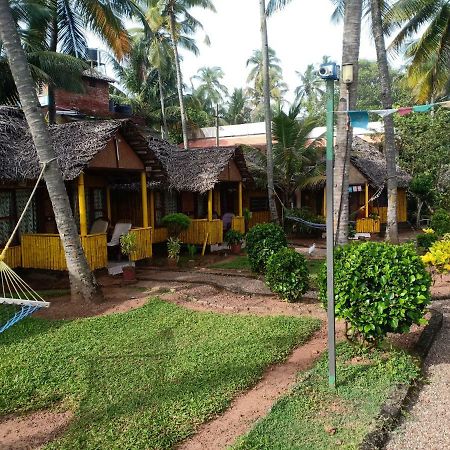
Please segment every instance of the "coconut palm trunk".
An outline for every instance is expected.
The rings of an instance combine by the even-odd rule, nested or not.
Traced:
[[[269,51],[267,31],[267,17],[266,13],[265,0],[260,0],[260,9],[261,31],[262,47],[263,69],[264,108],[265,116],[266,140],[267,148],[266,152],[267,160],[267,173],[268,195],[269,210],[270,210],[272,221],[279,223],[278,213],[275,201],[274,176],[273,157],[272,132],[272,114],[270,102],[270,86],[269,63]]]
[[[160,100],[161,109],[162,125],[162,138],[167,140],[168,136],[168,129],[165,108],[164,91],[161,73],[161,69],[157,69],[158,79],[159,88]]]
[[[73,298],[91,301],[101,299],[101,292],[89,267],[80,242],[61,171],[56,160],[56,155],[53,149],[48,129],[41,111],[37,95],[24,51],[22,47],[16,25],[10,10],[8,0],[0,0],[0,37],[3,42],[9,61],[11,71],[15,81],[24,113],[27,120],[40,163],[48,162],[44,177],[52,204],[58,229],[62,242],[66,258]]]
[[[188,143],[187,126],[185,112],[182,79],[182,75],[180,65],[180,61],[177,44],[176,27],[176,23],[175,16],[173,11],[169,12],[170,20],[170,31],[172,42],[173,49],[174,53],[174,59],[176,68],[177,80],[177,85],[179,101],[182,129],[184,149],[188,150]]]
[[[352,130],[348,121],[347,114],[337,114],[337,127],[335,151],[334,184],[335,235],[335,242],[340,245],[347,243],[348,239],[349,207],[349,193],[348,195],[349,179],[350,156],[352,145]],[[359,49],[360,45],[362,6],[362,0],[347,0],[345,4],[342,60],[342,64],[353,64],[354,75],[353,79],[353,83],[348,86],[341,80],[340,87],[339,110],[343,111],[355,109],[357,96]]]
[[[49,82],[47,87],[48,91],[47,93],[48,101],[48,106],[47,104],[48,112],[48,118],[49,124],[56,124],[56,96],[55,87],[53,83]],[[57,52],[58,34],[58,24],[57,19],[55,14],[52,21],[51,38],[50,47],[50,51]]]
[[[397,160],[394,129],[394,123],[392,115],[384,117],[385,149],[385,156],[387,168],[387,192],[388,202],[387,217],[386,240],[394,243],[398,243],[397,203],[397,188],[398,184],[397,179],[396,164]],[[383,31],[383,24],[381,6],[380,0],[370,0],[372,25],[372,30],[374,37],[377,56],[378,67],[381,84],[381,96],[383,108],[388,109],[392,109],[392,89]]]

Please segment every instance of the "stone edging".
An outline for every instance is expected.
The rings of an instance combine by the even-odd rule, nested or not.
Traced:
[[[362,443],[358,450],[375,450],[382,449],[386,443],[390,433],[394,427],[398,424],[402,411],[406,404],[410,394],[416,383],[415,379],[408,385],[398,385],[387,401],[382,407],[377,419],[377,424],[375,430],[366,435]],[[422,365],[436,337],[442,326],[443,320],[443,314],[436,310],[431,310],[431,317],[427,325],[424,329],[414,349],[415,353],[420,357]]]

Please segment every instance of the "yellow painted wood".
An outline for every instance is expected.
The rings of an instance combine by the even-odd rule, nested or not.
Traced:
[[[132,261],[135,261],[152,257],[152,227],[143,227],[141,228],[130,229],[130,233],[135,235],[136,237],[137,250],[130,255]]]
[[[367,182],[365,184],[365,218],[368,218],[369,216],[369,186]]]
[[[111,187],[107,186],[106,191],[106,197],[107,215],[108,221],[112,222],[111,221],[112,216],[111,207],[111,195],[110,188]]]
[[[80,226],[80,232],[82,236],[87,236],[87,222],[86,205],[85,190],[84,175],[85,174],[81,173],[78,178],[78,200],[79,204]]]
[[[10,246],[7,250],[3,261],[11,268],[15,269],[13,268],[21,267],[22,263],[21,252],[21,247],[22,246],[19,245],[15,246]],[[0,248],[0,253],[4,250]]]
[[[397,205],[397,216],[398,222],[406,222],[407,220],[407,201],[406,192],[403,188],[398,190]]]
[[[208,221],[212,221],[213,209],[213,192],[214,191],[210,190],[208,192]]]
[[[147,184],[147,178],[145,170],[144,172],[141,172],[141,187],[142,205],[143,223],[142,221],[143,227],[144,228],[148,228],[149,226],[148,205]]]
[[[356,232],[359,233],[379,233],[381,230],[381,223],[379,219],[365,218],[361,219],[357,219],[356,224]]]
[[[245,220],[243,216],[240,217],[236,216],[232,218],[232,221],[231,228],[236,231],[243,233],[245,233]]]
[[[220,191],[215,190],[214,193],[214,201],[215,211],[217,212],[218,216],[221,216],[221,206],[220,195]]]
[[[223,242],[223,223],[221,220],[217,219],[210,221],[206,219],[196,219],[191,221],[191,223],[188,229],[180,234],[181,241],[186,244],[193,244],[202,245],[208,234],[208,239],[207,243],[211,245],[214,244],[218,244]]]
[[[152,227],[153,231],[155,228],[155,200],[154,191],[150,191],[150,227]]]
[[[269,223],[271,219],[270,216],[270,212],[268,211],[263,211],[259,212],[252,212],[252,217],[250,218],[248,226],[249,226],[249,229],[258,224],[263,223]]]
[[[202,251],[201,255],[204,256],[205,254],[207,244],[209,235],[209,233],[207,233],[205,237],[205,239],[203,243],[202,250]]]
[[[166,241],[168,238],[168,233],[167,228],[156,228],[153,231],[152,243],[160,243]]]
[[[238,216],[243,216],[243,184],[244,183],[240,182],[238,184]]]

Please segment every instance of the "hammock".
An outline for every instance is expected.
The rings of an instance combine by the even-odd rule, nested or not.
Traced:
[[[298,217],[290,216],[285,216],[285,219],[291,220],[302,224],[310,228],[326,231],[326,224],[319,223],[315,223],[307,221]]]
[[[34,188],[10,237],[0,255],[0,333],[2,333],[15,324],[25,318],[29,316],[39,309],[49,307],[50,303],[47,302],[23,280],[5,263],[6,253],[11,244],[16,233],[22,221],[45,171],[46,164],[44,164]]]

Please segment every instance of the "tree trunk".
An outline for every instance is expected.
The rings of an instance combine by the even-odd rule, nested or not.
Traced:
[[[417,204],[417,211],[416,224],[416,228],[419,229],[421,225],[420,223],[421,221],[421,211],[423,207],[424,202],[417,197],[416,196]]]
[[[0,37],[3,41],[6,52],[8,56],[11,71],[15,81],[21,102],[38,156],[40,163],[48,162],[44,177],[52,204],[58,229],[62,242],[66,258],[73,298],[79,298],[89,301],[98,300],[102,298],[101,292],[89,267],[80,242],[60,168],[56,160],[56,155],[53,149],[47,126],[43,117],[25,53],[22,47],[15,23],[10,10],[8,0],[0,0]]]
[[[274,177],[273,156],[272,133],[272,114],[270,102],[270,86],[269,63],[268,45],[267,26],[265,0],[260,0],[261,37],[262,41],[263,73],[264,99],[264,104],[266,136],[266,140],[267,148],[266,152],[267,162],[267,172],[268,194],[269,209],[271,214],[271,218],[273,222],[279,223],[278,213],[275,200]]]
[[[55,87],[51,81],[50,81],[48,85],[48,116],[49,124],[54,125],[56,122],[56,108],[55,91]],[[50,47],[50,51],[55,52],[55,54],[57,50],[58,36],[58,24],[55,10],[54,15],[52,22],[51,36]]]
[[[162,80],[161,73],[160,69],[157,70],[158,76],[159,90],[160,98],[161,112],[163,125],[162,126],[162,138],[167,140],[168,136],[168,132],[167,121],[165,112],[165,108],[164,93]]]
[[[348,195],[349,179],[350,156],[352,145],[352,132],[347,114],[337,114],[337,127],[335,151],[334,184],[334,205],[335,217],[334,221],[335,233],[335,242],[340,245],[348,243],[349,204],[349,193]],[[362,0],[347,0],[345,8],[343,39],[342,64],[353,64],[353,72],[354,70],[353,82],[348,86],[341,80],[340,87],[339,111],[344,111],[355,109],[357,96],[358,74],[358,67],[361,27],[362,7]]]
[[[384,117],[385,147],[385,154],[387,169],[387,192],[388,202],[387,217],[386,240],[398,244],[397,202],[397,187],[398,187],[396,166],[397,164],[397,154],[395,142],[394,123],[392,115]],[[381,96],[383,108],[388,109],[392,109],[392,97],[391,80],[387,58],[383,29],[382,16],[380,0],[370,0],[372,24],[372,29],[374,37],[377,55],[378,67],[381,84]]]
[[[188,143],[187,126],[185,113],[183,93],[182,78],[181,70],[180,65],[180,60],[178,52],[176,36],[176,23],[174,13],[172,10],[169,14],[170,16],[170,30],[174,55],[175,64],[176,68],[177,80],[177,85],[179,100],[182,129],[184,149],[188,150]]]

